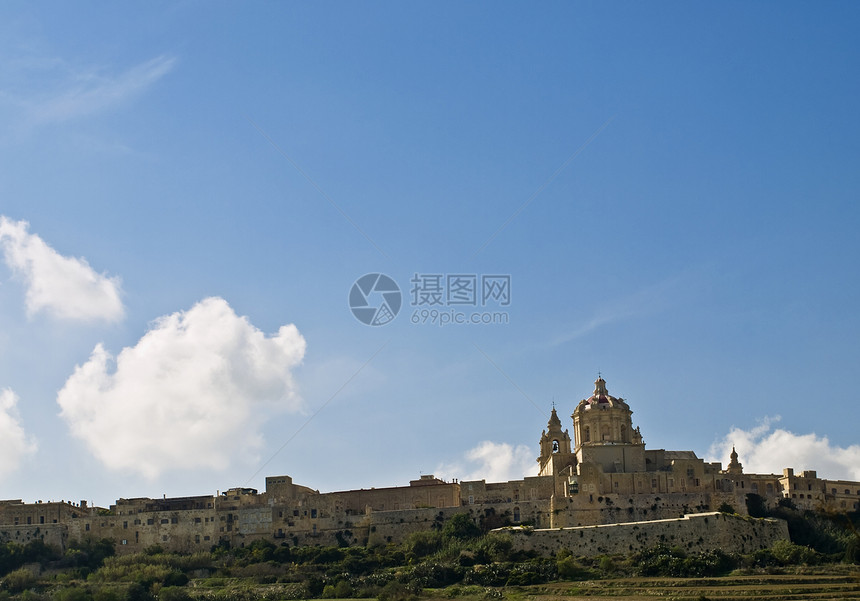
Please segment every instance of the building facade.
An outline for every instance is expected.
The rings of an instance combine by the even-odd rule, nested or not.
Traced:
[[[114,539],[118,552],[137,552],[154,545],[177,551],[207,550],[220,543],[239,547],[259,539],[287,545],[344,545],[399,541],[412,532],[441,527],[445,520],[458,513],[468,512],[476,523],[487,529],[510,524],[530,524],[538,528],[560,528],[659,520],[712,511],[727,503],[741,514],[746,513],[746,495],[755,493],[771,506],[786,498],[800,508],[851,511],[860,509],[860,482],[820,479],[814,470],[797,474],[789,467],[780,474],[746,474],[734,450],[727,467],[703,461],[692,451],[647,449],[638,427],[634,428],[629,403],[609,394],[605,380],[598,378],[592,394],[578,403],[572,414],[573,438],[563,426],[554,406],[539,440],[538,475],[496,484],[484,480],[447,482],[432,476],[422,476],[407,486],[322,493],[293,483],[289,476],[267,477],[265,492],[237,487],[213,496],[120,499],[108,508],[89,507],[86,503],[25,503],[20,500],[0,501],[0,542],[13,541],[24,543],[38,538],[65,549],[70,541],[89,537]]]

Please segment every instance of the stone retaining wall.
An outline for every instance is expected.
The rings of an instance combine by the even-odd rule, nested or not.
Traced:
[[[759,519],[736,515],[713,512],[700,514],[690,514],[680,518],[605,525],[552,529],[503,528],[495,531],[511,533],[515,550],[535,551],[546,557],[566,547],[576,556],[595,556],[605,554],[629,554],[664,544],[670,547],[679,547],[688,552],[698,552],[720,550],[727,552],[747,553],[772,546],[777,540],[789,540],[787,523],[783,520],[769,519]]]

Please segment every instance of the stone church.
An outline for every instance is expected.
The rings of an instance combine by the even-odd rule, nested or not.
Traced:
[[[233,488],[217,495],[158,499],[145,498],[119,499],[108,508],[89,507],[85,502],[24,503],[20,500],[0,501],[0,541],[26,542],[38,538],[65,548],[69,541],[89,536],[115,540],[118,553],[139,551],[156,544],[177,551],[207,550],[218,543],[240,546],[262,539],[281,545],[344,545],[400,541],[411,532],[439,527],[454,514],[467,513],[485,529],[508,525],[528,524],[538,528],[563,528],[660,520],[713,511],[726,505],[745,515],[747,495],[756,494],[771,506],[786,498],[800,508],[852,511],[860,509],[860,482],[822,479],[813,470],[797,474],[789,467],[780,474],[746,474],[734,451],[727,466],[705,462],[692,451],[647,449],[627,401],[610,395],[605,380],[598,376],[592,394],[579,402],[572,413],[573,438],[554,408],[539,441],[539,475],[505,482],[447,481],[424,475],[405,486],[322,493],[294,483],[289,476],[267,477],[264,493],[251,488]]]

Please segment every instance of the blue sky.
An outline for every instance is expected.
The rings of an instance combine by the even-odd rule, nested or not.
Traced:
[[[120,5],[11,2],[0,7],[0,395],[0,498],[111,501],[120,497],[204,494],[234,486],[263,487],[264,475],[285,474],[320,491],[403,484],[422,473],[498,479],[530,473],[552,401],[567,417],[601,371],[612,394],[628,399],[649,448],[687,449],[724,463],[734,441],[747,469],[815,469],[831,477],[860,479],[856,402],[860,292],[858,284],[860,50],[855,32],[860,10],[854,3],[546,3],[538,7],[509,3],[156,3]],[[510,275],[510,305],[485,307],[505,314],[506,323],[494,325],[414,325],[409,281],[415,274]],[[347,302],[352,283],[366,273],[385,273],[400,285],[404,305],[393,322],[372,328],[354,319]]]

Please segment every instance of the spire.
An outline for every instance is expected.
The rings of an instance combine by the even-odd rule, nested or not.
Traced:
[[[742,465],[738,460],[738,455],[733,444],[732,451],[730,455],[730,462],[726,471],[726,472],[734,474],[739,474],[743,473],[743,469]]]
[[[561,426],[561,422],[557,414],[555,407],[553,406],[548,424],[548,428],[552,429],[554,425],[555,427],[560,428]]]
[[[606,387],[606,383],[604,379],[599,374],[598,378],[595,382],[594,396],[598,397],[602,395],[604,396],[608,396],[608,391]]]

